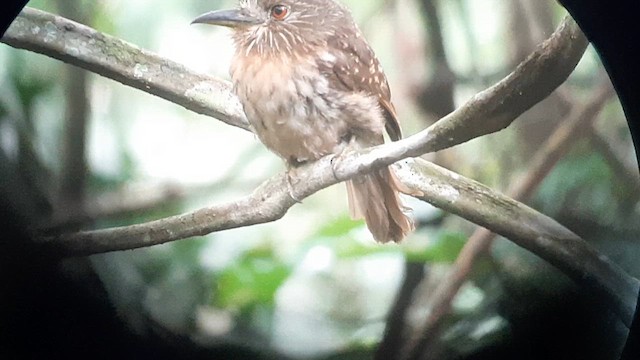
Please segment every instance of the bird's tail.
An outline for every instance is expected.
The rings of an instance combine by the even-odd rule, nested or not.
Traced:
[[[414,229],[413,222],[403,211],[410,209],[404,207],[399,196],[399,191],[404,188],[389,167],[384,168],[355,178],[347,181],[347,189],[350,214],[353,219],[365,219],[368,228],[377,242],[386,243],[390,241],[399,242],[410,232]]]

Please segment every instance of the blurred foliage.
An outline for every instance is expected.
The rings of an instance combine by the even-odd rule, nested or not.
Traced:
[[[443,231],[433,234],[429,234],[429,238],[434,240],[421,244],[412,244],[412,246],[381,246],[357,240],[353,235],[353,231],[361,231],[364,225],[360,222],[355,221],[345,214],[321,226],[313,237],[318,240],[308,243],[306,249],[321,244],[330,248],[338,259],[353,260],[376,254],[392,253],[404,255],[408,261],[430,263],[450,263],[454,261],[467,240],[467,236],[462,233]],[[419,233],[413,236],[427,235]]]
[[[173,268],[182,268],[189,269],[189,272],[194,274],[205,273],[201,267],[195,265],[198,261],[201,252],[208,242],[203,238],[196,238],[189,241],[179,241],[164,245],[167,249],[156,252],[151,252],[149,257],[143,257],[144,262],[138,264],[137,267],[147,282],[151,283],[155,283],[168,276],[171,272]]]
[[[601,155],[593,151],[588,141],[583,141],[558,163],[542,184],[537,194],[536,203],[539,203],[545,213],[556,216],[565,211],[579,212],[584,218],[597,218],[605,224],[615,224],[617,219],[626,220],[627,208],[622,207],[628,195],[625,191],[626,187],[613,174],[610,166]]]
[[[12,57],[9,66],[9,72],[10,86],[13,87],[18,98],[24,115],[30,114],[34,106],[36,100],[44,94],[48,93],[53,89],[55,82],[55,76],[45,76],[41,73],[32,71],[32,66],[24,59],[29,55],[22,53]],[[27,121],[33,121],[33,119],[28,118]]]
[[[452,263],[457,257],[467,240],[467,235],[460,233],[443,232],[436,237],[435,241],[429,243],[425,249],[410,249],[407,253],[407,260],[415,262],[436,263]]]
[[[274,250],[269,246],[261,246],[247,251],[228,267],[221,270],[217,275],[215,281],[216,295],[214,301],[215,306],[245,313],[253,312],[257,306],[273,307],[276,291],[291,273],[291,269],[274,255]]]

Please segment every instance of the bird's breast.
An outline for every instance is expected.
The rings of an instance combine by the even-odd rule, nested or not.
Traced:
[[[316,62],[309,58],[282,59],[274,58],[263,59],[255,56],[249,57],[236,55],[231,68],[231,74],[236,92],[243,106],[248,119],[251,123],[260,139],[266,146],[289,162],[301,162],[317,159],[327,154],[336,152],[348,131],[336,90],[330,88],[328,81],[318,70]]]

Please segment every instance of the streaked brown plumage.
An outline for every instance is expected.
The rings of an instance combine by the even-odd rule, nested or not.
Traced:
[[[384,143],[383,133],[385,129],[392,140],[399,140],[401,133],[395,111],[390,99],[390,91],[386,78],[374,53],[363,37],[347,9],[333,0],[244,0],[237,9],[210,12],[199,17],[194,22],[227,26],[233,29],[236,50],[230,71],[235,90],[257,135],[268,148],[280,156],[292,167],[327,155],[341,153],[346,147],[363,148]],[[403,212],[404,208],[398,195],[401,185],[388,167],[347,181],[350,211],[353,218],[364,218],[375,239],[380,242],[401,241],[413,228],[412,222]]]

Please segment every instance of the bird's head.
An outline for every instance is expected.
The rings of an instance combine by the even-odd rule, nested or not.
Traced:
[[[210,24],[228,27],[234,30],[234,38],[238,51],[243,51],[248,55],[256,53],[260,55],[266,55],[282,53],[294,54],[314,47],[326,45],[327,39],[336,34],[345,26],[352,26],[353,21],[348,10],[333,0],[242,0],[238,8],[229,10],[219,10],[206,13],[195,19],[192,23]]]

